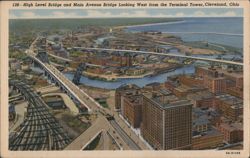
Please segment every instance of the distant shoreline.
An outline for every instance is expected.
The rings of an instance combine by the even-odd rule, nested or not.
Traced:
[[[36,25],[36,22],[33,22],[32,25],[34,25],[34,28],[41,29],[47,28],[48,27],[53,28],[56,26],[60,25],[64,26],[64,29],[74,29],[76,25],[77,26],[98,26],[116,28],[122,28],[130,26],[145,25],[149,25],[163,23],[169,23],[183,21],[183,19],[179,18],[167,18],[161,17],[157,18],[139,17],[141,18],[135,17],[133,18],[81,18],[77,19],[73,18],[67,19],[69,18],[61,19],[44,19],[40,18],[36,19],[10,19],[10,28],[15,27],[15,29],[22,29],[27,27],[25,26],[29,26],[27,21],[40,21],[39,22],[40,26]],[[16,26],[23,26],[20,28],[16,28]],[[45,27],[43,28],[43,26],[47,26]]]
[[[155,22],[150,23],[140,24],[136,24],[132,25],[134,24],[129,25],[115,26],[112,28],[117,29],[130,28],[137,27],[148,26],[163,25],[174,24],[183,23],[186,21],[184,20],[177,20],[175,21],[171,21],[161,22],[157,22],[153,23]]]
[[[176,24],[187,22],[184,20],[178,20],[176,21],[165,22],[153,23],[143,24],[139,24],[124,26],[127,28],[139,27],[144,26],[148,26],[161,25]]]

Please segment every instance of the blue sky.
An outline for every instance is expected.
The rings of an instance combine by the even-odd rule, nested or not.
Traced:
[[[164,9],[35,9],[37,10],[29,9],[14,9],[10,10],[10,19],[29,19],[36,18],[34,19],[41,18],[106,18],[111,17],[109,18],[130,17],[171,17],[169,18],[176,17],[243,17],[243,9],[237,8],[206,8],[202,9],[198,8],[170,8]]]

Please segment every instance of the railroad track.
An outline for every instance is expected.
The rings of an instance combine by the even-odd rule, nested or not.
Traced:
[[[24,121],[20,126],[14,135],[9,138],[9,149],[12,150],[61,150],[65,148],[71,141],[71,139],[63,129],[62,127],[49,111],[49,110],[44,102],[38,94],[34,92],[32,88],[24,83],[20,81],[14,80],[10,80],[10,84],[19,90],[26,99],[29,104],[27,108],[27,114],[25,117]]]

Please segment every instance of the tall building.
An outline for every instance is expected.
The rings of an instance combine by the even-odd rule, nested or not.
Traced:
[[[219,95],[215,97],[214,106],[214,107],[220,111],[223,116],[233,121],[236,121],[240,119],[239,116],[243,114],[243,100],[234,96],[227,94],[223,95]]]
[[[181,100],[171,99],[172,98],[176,98],[171,95],[167,95],[159,97],[155,96],[155,94],[143,94],[142,116],[141,131],[143,138],[155,149],[159,150],[178,149],[191,149],[192,129],[192,105],[189,101],[185,100]]]
[[[226,85],[225,78],[223,77],[217,77],[205,76],[204,79],[204,85],[207,89],[208,88],[209,91],[213,93],[220,93],[225,91],[226,89]]]
[[[113,54],[112,52],[111,59],[113,62],[119,62],[119,66],[123,67],[124,66],[128,66],[128,67],[133,65],[133,57],[128,53],[114,52]]]
[[[140,94],[140,87],[136,86],[138,85],[131,84],[127,84],[129,85],[123,85],[117,88],[115,92],[115,109],[118,110],[124,109],[122,108],[123,104],[123,97],[121,96],[129,95],[134,94],[132,95]]]
[[[120,62],[120,66],[132,66],[132,57],[129,53],[125,53],[122,57],[121,55]]]
[[[135,128],[139,128],[140,127],[141,119],[141,112],[142,100],[142,96],[140,95],[133,95],[131,96],[125,96],[124,99],[123,113],[123,117]]]
[[[196,67],[195,70],[195,74],[198,76],[203,78],[205,76],[209,75],[210,76],[214,76],[216,72],[216,69],[214,68],[200,67]]]
[[[239,90],[243,92],[243,75],[242,71],[222,70],[224,69],[219,68],[203,67],[197,67],[196,70],[196,76],[201,77],[203,80],[203,85],[207,88],[213,93],[222,93],[226,92],[228,88],[236,87],[240,89]]]
[[[243,127],[242,123],[237,123],[227,124],[223,123],[219,125],[218,129],[222,132],[224,136],[224,140],[229,143],[234,143],[239,142],[243,140]]]

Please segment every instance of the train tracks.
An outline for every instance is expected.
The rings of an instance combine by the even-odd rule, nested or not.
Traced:
[[[9,138],[9,149],[12,150],[61,150],[65,148],[71,141],[70,137],[66,133],[58,122],[52,115],[44,102],[39,95],[32,90],[31,87],[22,82],[14,80],[10,80],[10,84],[19,90],[29,103],[27,110],[27,114],[25,117],[24,121],[17,130],[14,135]]]

